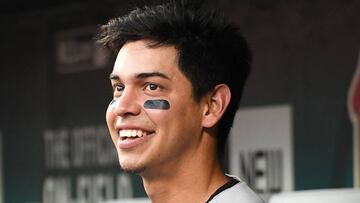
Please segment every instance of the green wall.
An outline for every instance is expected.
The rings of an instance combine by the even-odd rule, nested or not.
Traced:
[[[242,107],[248,107],[278,104],[290,104],[293,108],[293,139],[295,179],[295,189],[353,187],[352,138],[352,128],[347,111],[346,100],[351,78],[355,69],[360,46],[359,3],[354,0],[345,2],[333,0],[321,3],[309,1],[296,2],[292,1],[232,1],[227,1],[212,1],[209,5],[218,7],[226,12],[227,16],[241,27],[253,51],[254,58],[253,71],[244,95]],[[76,127],[105,125],[105,110],[111,97],[110,86],[107,77],[111,70],[111,61],[106,68],[63,75],[56,72],[54,49],[54,35],[58,32],[97,25],[106,22],[108,18],[128,11],[132,4],[125,1],[85,2],[79,2],[44,6],[37,8],[15,10],[0,13],[1,30],[0,35],[0,84],[1,98],[0,127],[3,137],[3,156],[5,202],[21,203],[41,200],[43,179],[50,172],[45,168],[43,132],[47,129],[72,128]],[[140,178],[134,177],[136,196],[144,196]],[[115,173],[119,170],[117,164],[104,168],[107,172]],[[93,168],[88,170],[98,172],[103,168]]]

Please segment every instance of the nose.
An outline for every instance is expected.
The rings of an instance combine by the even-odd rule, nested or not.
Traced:
[[[123,117],[131,115],[137,115],[141,112],[141,108],[137,101],[137,97],[135,93],[129,89],[127,90],[125,89],[120,97],[115,99],[115,101],[108,107],[110,108],[109,110],[113,112],[115,115]]]

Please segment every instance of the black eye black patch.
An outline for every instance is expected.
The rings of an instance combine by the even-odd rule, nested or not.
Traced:
[[[111,105],[117,100],[113,100],[108,104]]]
[[[170,108],[170,105],[168,101],[166,100],[146,100],[144,104],[144,108],[149,109],[160,109],[165,110]]]

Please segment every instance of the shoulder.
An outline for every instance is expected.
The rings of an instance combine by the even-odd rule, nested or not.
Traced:
[[[233,203],[237,202],[246,203],[264,203],[264,201],[243,181],[241,181],[231,187],[224,190],[219,193],[210,200],[209,203]]]

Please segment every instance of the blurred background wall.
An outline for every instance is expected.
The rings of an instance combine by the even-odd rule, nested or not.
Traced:
[[[97,26],[106,22],[110,18],[126,13],[135,5],[141,5],[144,1],[109,0],[101,1],[66,0],[50,2],[41,0],[26,1],[8,0],[0,4],[0,134],[2,138],[2,175],[3,203],[41,202],[45,198],[62,201],[65,196],[85,201],[92,191],[101,191],[98,195],[105,199],[125,197],[140,197],[145,195],[141,185],[141,179],[133,175],[123,174],[119,169],[116,155],[107,133],[105,123],[105,111],[112,96],[108,76],[111,70],[114,57],[92,44]],[[252,108],[275,105],[287,105],[291,107],[293,166],[294,190],[348,187],[353,187],[353,129],[348,115],[347,98],[350,85],[357,63],[360,46],[360,2],[356,0],[340,0],[318,1],[253,0],[239,1],[232,0],[218,1],[206,1],[208,6],[223,9],[229,19],[239,25],[248,40],[254,56],[253,71],[246,89],[241,108]],[[61,191],[56,196],[52,191]]]

